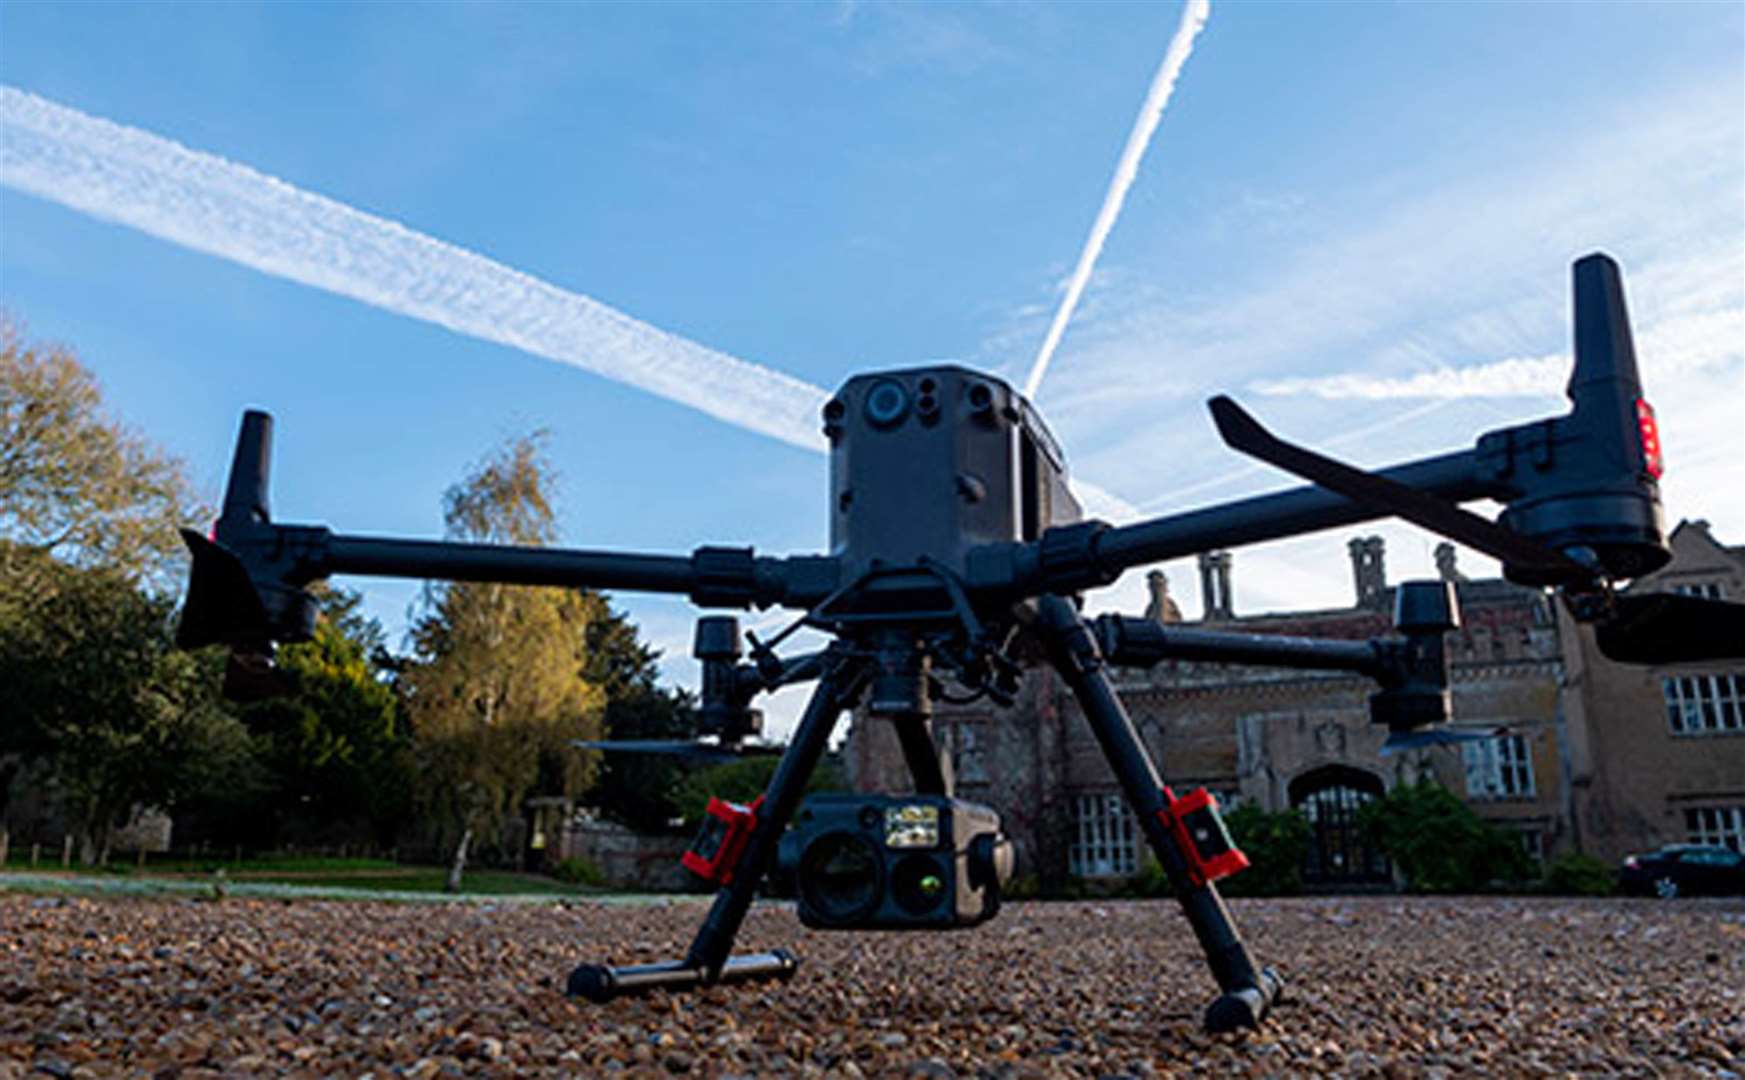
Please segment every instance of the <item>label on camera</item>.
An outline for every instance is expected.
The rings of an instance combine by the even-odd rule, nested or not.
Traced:
[[[931,849],[940,845],[939,808],[933,805],[907,804],[888,807],[885,814],[884,844],[889,849]]]

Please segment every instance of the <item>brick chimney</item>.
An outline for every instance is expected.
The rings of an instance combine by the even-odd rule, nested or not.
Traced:
[[[1226,550],[1202,553],[1198,557],[1204,613],[1203,618],[1208,621],[1233,619],[1233,602],[1231,590],[1231,553]]]
[[[1381,609],[1386,605],[1386,578],[1384,558],[1384,541],[1379,535],[1365,538],[1355,538],[1349,542],[1348,548],[1352,562],[1357,606],[1361,608]]]
[[[1448,582],[1458,582],[1466,580],[1456,567],[1456,548],[1452,543],[1444,541],[1436,545],[1434,552],[1434,560],[1440,580]]]
[[[1150,594],[1150,602],[1144,614],[1144,618],[1161,623],[1177,623],[1183,621],[1180,609],[1169,593],[1168,579],[1164,571],[1154,569],[1147,574],[1147,582]]]

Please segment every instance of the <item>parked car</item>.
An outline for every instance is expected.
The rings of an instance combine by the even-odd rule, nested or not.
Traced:
[[[1669,844],[1654,852],[1628,855],[1623,860],[1619,874],[1620,891],[1632,895],[1657,896],[1668,899],[1683,895],[1724,895],[1745,894],[1745,856],[1724,846],[1681,844]]]

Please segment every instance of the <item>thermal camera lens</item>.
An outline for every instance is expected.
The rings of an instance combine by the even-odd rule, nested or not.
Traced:
[[[892,380],[880,380],[868,390],[864,406],[865,414],[869,422],[878,427],[893,427],[904,418],[909,406],[909,395],[902,385]]]
[[[944,872],[940,862],[930,855],[911,854],[899,860],[893,868],[891,894],[899,906],[912,915],[920,915],[935,910],[940,904],[946,892]]]
[[[867,838],[841,831],[824,834],[806,848],[796,875],[796,883],[804,902],[828,922],[846,922],[869,917],[877,906],[882,890],[882,868],[876,851]]]

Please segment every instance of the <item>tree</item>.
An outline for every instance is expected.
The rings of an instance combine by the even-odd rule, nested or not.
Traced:
[[[0,727],[6,746],[20,763],[35,758],[47,764],[87,862],[106,858],[110,831],[140,805],[168,809],[192,793],[246,769],[247,739],[237,722],[225,713],[215,696],[219,655],[182,653],[171,648],[171,604],[164,598],[147,595],[118,570],[67,566],[42,552],[0,542],[6,572],[0,574],[0,685],[6,688]]]
[[[247,706],[241,716],[254,738],[263,781],[252,817],[267,824],[265,830],[256,825],[253,839],[260,841],[356,839],[360,829],[378,844],[388,844],[408,814],[411,782],[408,739],[397,698],[372,660],[381,655],[382,632],[378,623],[360,614],[361,597],[356,593],[324,586],[316,591],[321,615],[312,641],[279,647],[275,664],[290,689],[288,694]]]
[[[663,739],[684,740],[696,736],[696,720],[689,695],[681,690],[669,690],[658,686],[658,652],[640,640],[635,626],[622,612],[608,611],[605,617],[588,624],[588,678],[602,687],[606,695],[604,730],[614,740]],[[672,793],[687,773],[683,762],[672,756],[640,753],[605,754],[596,784],[589,793],[589,801],[611,819],[641,829],[662,828],[682,815]]]
[[[1456,893],[1482,890],[1497,882],[1517,883],[1531,875],[1532,865],[1512,836],[1480,819],[1464,802],[1432,779],[1413,785],[1401,784],[1360,811],[1360,823],[1406,876],[1408,888],[1416,892]]]
[[[1300,810],[1292,809],[1270,813],[1249,802],[1236,808],[1225,816],[1226,824],[1236,845],[1250,860],[1249,868],[1226,880],[1223,886],[1225,894],[1235,896],[1279,896],[1296,894],[1302,887],[1301,868],[1312,841],[1312,828]]]
[[[598,755],[575,748],[575,741],[599,738],[606,693],[590,678],[589,627],[608,618],[605,602],[592,591],[479,583],[452,583],[427,590],[424,615],[414,627],[415,658],[401,678],[424,769],[426,807],[458,834],[449,884],[456,889],[474,835],[500,847],[505,824],[519,816],[525,798],[533,792],[571,797],[585,789],[594,776]],[[551,470],[542,453],[540,435],[512,440],[445,494],[445,519],[450,539],[541,545],[556,539],[550,498]]]
[[[780,760],[779,756],[771,754],[753,756],[704,768],[691,773],[678,784],[673,796],[687,826],[694,828],[702,822],[710,798],[747,805],[765,792]],[[843,789],[848,785],[841,769],[835,762],[823,761],[812,773],[804,789],[806,793]]]
[[[159,591],[166,589],[181,570],[183,554],[176,528],[206,517],[192,497],[180,462],[156,449],[105,412],[98,383],[72,352],[60,346],[26,344],[12,323],[0,315],[0,536],[24,549],[49,553],[73,566],[112,568]]]

